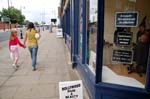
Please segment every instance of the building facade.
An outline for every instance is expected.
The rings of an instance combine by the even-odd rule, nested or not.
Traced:
[[[59,11],[60,19],[61,26],[63,30],[63,36],[68,47],[70,51],[72,63],[72,67],[77,69],[80,74],[88,92],[91,99],[145,99],[150,99],[150,63],[149,59],[150,29],[150,13],[149,8],[150,0],[61,0]]]

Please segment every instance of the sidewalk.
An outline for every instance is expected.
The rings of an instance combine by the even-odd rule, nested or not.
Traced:
[[[43,31],[45,32],[41,33],[42,36],[39,42],[38,56],[37,63],[37,69],[36,71],[32,71],[30,55],[28,49],[19,48],[20,50],[20,58],[19,62],[20,66],[19,70],[15,71],[13,69],[11,65],[11,60],[10,60],[7,46],[2,47],[0,50],[0,99],[59,99],[59,87],[58,85],[60,81],[68,81],[79,80],[80,78],[78,75],[77,71],[72,69],[70,62],[70,59],[69,52],[65,44],[63,39],[57,38],[55,33],[48,33],[48,31]],[[87,94],[85,89],[85,87],[83,91],[84,95],[84,99],[89,99],[89,98]],[[5,45],[8,42],[4,42]]]

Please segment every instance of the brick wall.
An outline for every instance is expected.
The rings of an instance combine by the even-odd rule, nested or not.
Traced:
[[[4,23],[0,21],[0,30],[3,29],[8,29],[9,27],[9,23]],[[17,24],[10,24],[11,29],[12,28],[16,28]]]

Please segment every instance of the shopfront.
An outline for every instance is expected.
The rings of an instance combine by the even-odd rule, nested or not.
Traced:
[[[149,80],[150,82],[149,74],[150,76],[149,53],[149,44],[150,39],[149,35],[150,23],[150,12],[148,9],[150,2],[149,0],[105,0],[105,2],[100,2],[104,4],[104,12],[103,14],[104,18],[103,18],[99,18],[99,23],[104,27],[98,26],[98,28],[104,28],[99,30],[98,31],[103,34],[98,35],[98,38],[102,36],[103,36],[103,45],[98,39],[98,46],[97,50],[103,50],[102,52],[96,51],[98,56],[98,53],[103,54],[103,57],[97,56],[97,57],[97,69],[99,65],[102,65],[102,69],[101,69],[97,70],[96,87],[96,92],[101,93],[96,96],[96,97],[100,97],[106,99],[134,99],[132,98],[141,99],[149,99],[150,97],[149,93],[150,85]],[[102,62],[98,62],[100,58],[101,60],[102,58]],[[102,74],[97,71],[101,71],[102,70]],[[105,21],[101,22],[102,19]],[[103,8],[98,8],[101,9]],[[97,76],[100,75],[102,76]]]
[[[71,50],[72,65],[78,70],[82,79],[91,98],[92,99],[145,99],[150,99],[150,63],[149,59],[150,53],[149,54],[150,36],[150,12],[149,8],[150,0],[64,0],[68,2],[66,5],[67,6],[62,17],[61,21],[63,25],[63,31],[68,33],[64,33],[64,37],[67,43],[71,39],[71,43],[67,44]],[[70,39],[66,38],[69,34]]]

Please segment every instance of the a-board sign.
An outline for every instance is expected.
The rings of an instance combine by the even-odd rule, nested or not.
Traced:
[[[62,38],[63,36],[63,35],[62,31],[63,33],[62,28],[58,28],[56,34],[56,35],[58,38]]]
[[[138,17],[139,15],[137,11],[133,11],[129,12],[116,12],[115,19],[115,26],[118,27],[137,27],[138,23]]]
[[[132,42],[132,33],[128,32],[118,32],[117,35],[117,45],[120,46],[130,46]]]
[[[58,99],[83,99],[83,95],[82,82],[83,81],[79,80],[77,81],[73,81],[59,82],[59,96],[60,98]]]
[[[112,53],[112,62],[115,63],[121,63],[128,64],[132,64],[133,55],[133,51],[131,50],[127,50],[123,49],[119,50],[121,49],[114,49]]]

